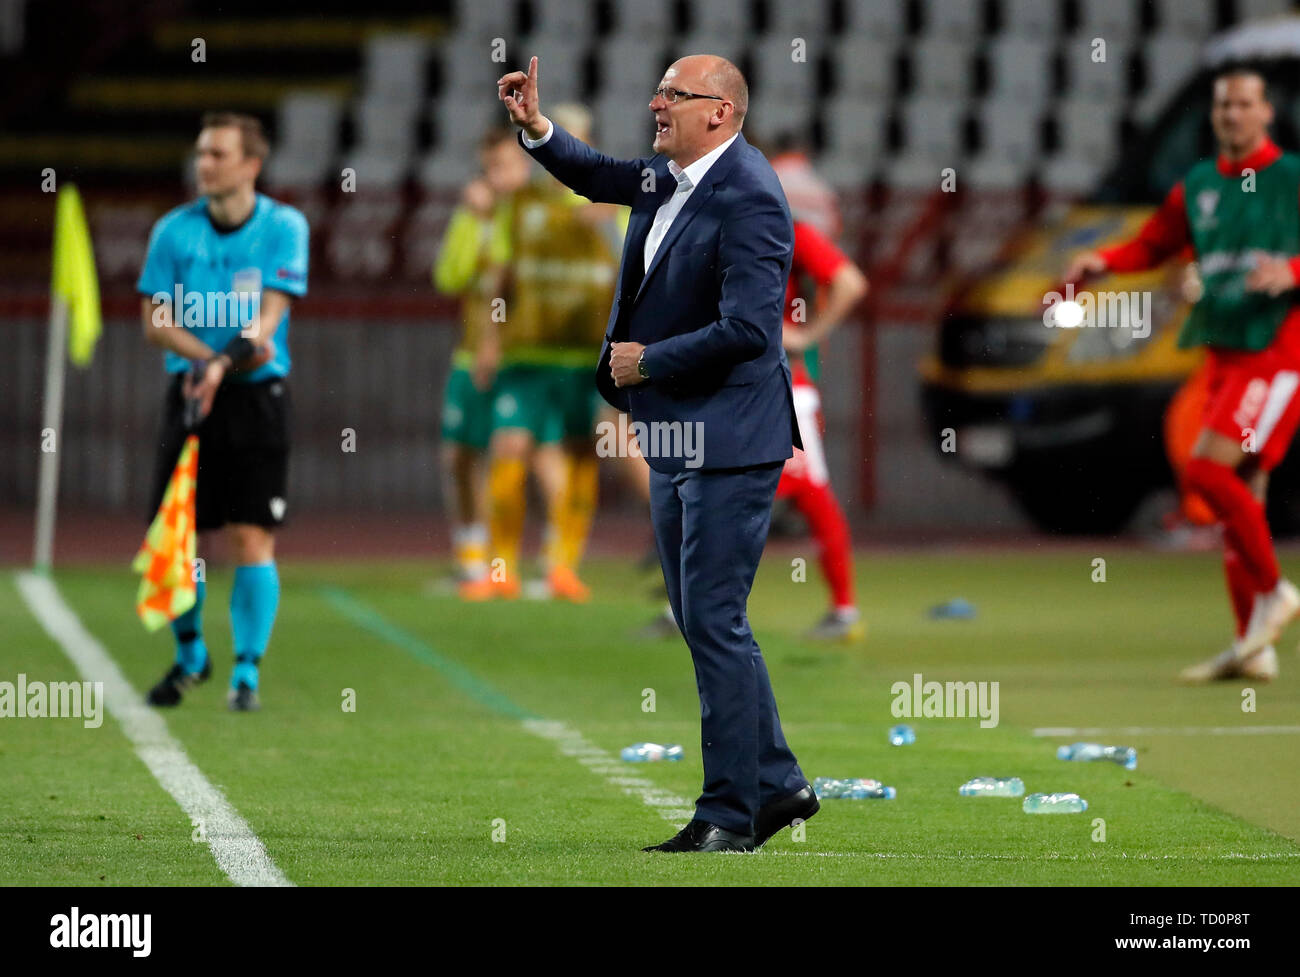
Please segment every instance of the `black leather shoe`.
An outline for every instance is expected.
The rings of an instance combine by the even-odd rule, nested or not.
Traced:
[[[739,851],[745,852],[754,851],[754,836],[736,833],[706,821],[693,819],[674,837],[658,845],[646,847],[642,851],[683,852]]]
[[[760,847],[776,833],[788,826],[796,819],[807,820],[816,814],[821,806],[811,785],[806,785],[802,789],[784,798],[770,802],[759,810],[756,820],[755,848]]]

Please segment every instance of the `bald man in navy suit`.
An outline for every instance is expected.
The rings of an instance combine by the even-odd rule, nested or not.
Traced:
[[[747,599],[768,532],[773,498],[784,462],[799,443],[789,368],[782,346],[782,310],[793,250],[793,226],[785,196],[767,159],[740,134],[749,98],[744,76],[730,61],[709,54],[682,58],[667,69],[648,105],[655,121],[654,156],[620,161],[601,154],[543,116],[538,103],[538,60],[499,79],[498,90],[526,150],[560,181],[591,201],[632,207],[616,292],[596,373],[596,384],[608,403],[630,414],[642,453],[651,467],[652,518],[670,603],[693,658],[701,706],[704,782],[693,820],[674,837],[645,851],[753,851],[785,826],[816,814],[819,802],[785,740],[765,664],[747,620]]]

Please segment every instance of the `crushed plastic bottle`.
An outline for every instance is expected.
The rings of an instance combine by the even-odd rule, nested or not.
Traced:
[[[821,777],[814,780],[813,787],[818,799],[895,799],[896,789],[877,780],[860,778],[848,778],[842,779]]]
[[[673,761],[679,761],[683,759],[683,748],[679,745],[673,744],[663,745],[652,743],[637,743],[622,749],[621,757],[624,762],[651,762],[664,760]]]
[[[1087,802],[1076,793],[1035,793],[1025,797],[1022,808],[1025,813],[1036,814],[1059,814],[1080,813],[1087,810],[1088,806]]]
[[[888,737],[890,744],[896,746],[909,745],[915,743],[916,739],[915,731],[909,725],[901,724],[893,727],[889,730]]]
[[[1121,765],[1130,770],[1136,769],[1137,763],[1137,752],[1135,748],[1120,746],[1106,746],[1101,744],[1080,742],[1057,748],[1057,759],[1072,761],[1108,760]]]
[[[963,796],[984,797],[1018,797],[1024,795],[1025,789],[1023,781],[1017,777],[975,777],[959,787],[959,795]]]

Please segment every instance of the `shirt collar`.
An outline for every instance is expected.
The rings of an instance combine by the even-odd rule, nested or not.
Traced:
[[[696,187],[700,184],[707,172],[728,147],[733,143],[739,134],[737,133],[713,150],[683,168],[670,159],[667,164],[670,174],[677,180],[679,189]]]
[[[1232,160],[1220,153],[1217,159],[1217,168],[1219,173],[1226,177],[1239,177],[1245,169],[1252,169],[1257,171],[1269,165],[1278,159],[1281,154],[1281,150],[1267,135],[1260,147],[1245,157],[1237,160]]]

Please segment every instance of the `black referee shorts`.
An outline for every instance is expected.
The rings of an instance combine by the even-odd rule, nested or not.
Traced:
[[[218,389],[209,415],[198,425],[199,453],[196,493],[196,521],[198,531],[214,530],[232,522],[275,528],[283,524],[287,507],[286,497],[291,405],[286,378],[274,378],[256,383],[224,382]],[[176,374],[165,395],[163,421],[158,446],[149,521],[155,517],[186,438],[182,389],[185,374]]]

